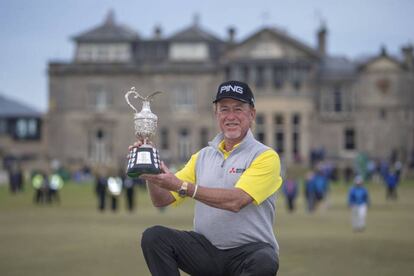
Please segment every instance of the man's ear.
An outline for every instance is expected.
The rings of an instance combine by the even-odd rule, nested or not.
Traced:
[[[256,115],[256,109],[253,107],[251,107],[250,114],[251,114],[251,118],[254,122]]]

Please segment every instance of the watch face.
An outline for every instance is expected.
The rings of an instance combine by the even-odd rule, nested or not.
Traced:
[[[182,189],[181,188],[178,192],[179,196],[181,197],[185,197],[186,195],[186,190]]]

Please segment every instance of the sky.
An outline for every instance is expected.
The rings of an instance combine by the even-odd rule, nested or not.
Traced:
[[[160,25],[165,36],[169,36],[193,23],[195,13],[199,15],[200,25],[207,30],[224,39],[227,37],[227,28],[233,26],[237,29],[236,39],[243,40],[262,27],[277,27],[284,30],[297,39],[312,47],[316,47],[316,31],[323,21],[328,29],[327,45],[329,54],[343,56],[351,59],[377,55],[382,46],[386,46],[389,53],[398,57],[401,53],[401,47],[414,43],[414,0],[348,0],[344,1],[326,0],[209,0],[202,1],[188,0],[153,0],[149,1],[127,0],[0,0],[0,94],[21,102],[43,112],[47,112],[48,96],[48,83],[47,70],[49,61],[70,61],[73,57],[75,45],[71,38],[76,35],[99,25],[103,22],[109,10],[114,10],[116,21],[132,28],[143,38],[151,38],[155,26]]]

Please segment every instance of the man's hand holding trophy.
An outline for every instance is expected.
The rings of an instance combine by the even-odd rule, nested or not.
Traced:
[[[141,96],[136,90],[134,86],[125,95],[126,103],[135,111],[134,115],[135,135],[138,141],[142,142],[142,145],[136,146],[137,143],[129,149],[127,169],[127,175],[132,178],[137,178],[142,174],[157,174],[161,173],[161,165],[158,150],[151,145],[150,138],[154,135],[156,131],[158,118],[155,114],[151,112],[150,103],[155,95],[162,93],[158,91],[145,97]],[[129,99],[130,95],[134,95],[134,98],[139,98],[143,104],[140,112],[132,105]]]

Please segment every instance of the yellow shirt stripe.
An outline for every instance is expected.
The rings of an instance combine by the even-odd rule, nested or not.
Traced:
[[[280,175],[280,160],[278,155],[273,149],[269,149],[258,156],[251,164],[241,176],[235,186],[236,188],[240,188],[247,193],[254,199],[254,203],[258,205],[260,204],[281,187],[282,183],[282,179]]]

